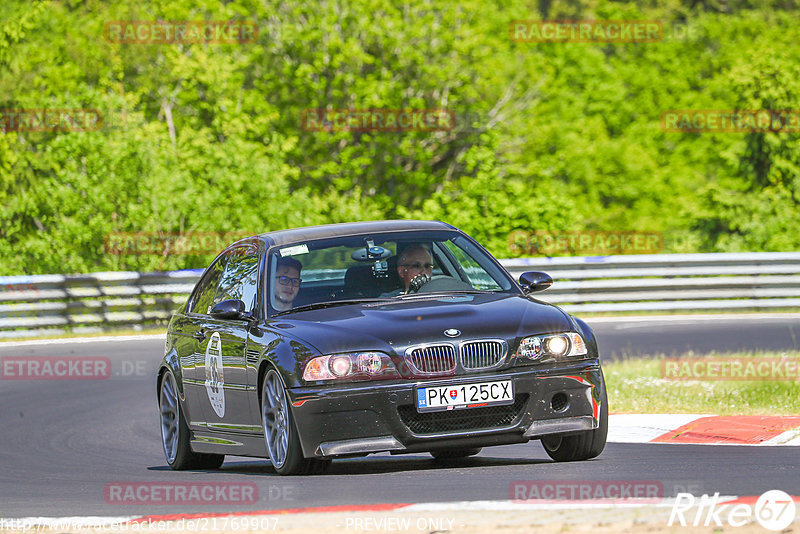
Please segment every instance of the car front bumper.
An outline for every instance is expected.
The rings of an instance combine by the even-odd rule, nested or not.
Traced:
[[[604,383],[598,360],[575,362],[571,367],[539,369],[532,366],[518,367],[491,373],[472,374],[438,379],[380,382],[365,382],[336,385],[290,388],[288,392],[304,455],[308,457],[333,457],[389,451],[399,453],[520,443],[546,435],[590,430],[598,427]],[[416,411],[416,387],[451,386],[510,379],[513,383],[514,404],[423,413]]]

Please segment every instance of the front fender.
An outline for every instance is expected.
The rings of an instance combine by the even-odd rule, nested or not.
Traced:
[[[258,346],[259,353],[258,358],[259,387],[265,366],[271,366],[278,370],[288,388],[300,386],[299,379],[302,375],[305,363],[310,359],[321,354],[316,347],[295,337],[274,329],[256,329],[251,331],[250,342],[252,347]]]

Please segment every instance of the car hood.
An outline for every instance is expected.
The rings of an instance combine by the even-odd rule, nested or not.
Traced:
[[[444,334],[445,329],[458,329],[461,333],[453,341],[489,338],[502,338],[510,343],[522,336],[575,330],[569,316],[556,306],[520,295],[486,293],[478,294],[421,295],[406,299],[345,305],[315,310],[301,311],[276,318],[272,325],[314,347],[322,354],[364,350],[376,350],[401,354],[408,346],[422,343],[449,340]]]

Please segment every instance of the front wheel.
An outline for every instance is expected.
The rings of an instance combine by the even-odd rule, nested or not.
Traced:
[[[262,419],[266,444],[270,460],[277,473],[281,475],[299,475],[323,471],[330,465],[330,460],[308,459],[303,456],[299,435],[296,428],[292,412],[289,408],[284,383],[276,369],[270,369],[264,379],[262,393]]]
[[[224,461],[225,455],[200,453],[193,452],[190,445],[190,435],[189,430],[181,410],[176,382],[172,371],[167,370],[163,377],[160,386],[159,402],[162,440],[163,449],[169,466],[174,470],[201,469],[215,469],[220,467]]]
[[[598,428],[566,436],[557,435],[541,437],[541,441],[547,454],[554,460],[559,462],[589,460],[596,457],[604,450],[608,429],[608,406],[606,389],[604,380],[601,380],[602,393]]]

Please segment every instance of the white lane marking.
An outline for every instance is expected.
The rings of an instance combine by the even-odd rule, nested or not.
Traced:
[[[22,346],[45,345],[69,344],[82,343],[103,342],[118,341],[165,340],[166,333],[164,334],[151,334],[116,336],[104,336],[80,338],[67,338],[39,340],[12,341],[6,342],[0,341],[0,349],[7,347],[17,347]]]
[[[680,323],[693,323],[697,321],[745,321],[787,319],[800,321],[800,313],[758,313],[756,314],[719,314],[677,315],[639,316],[590,317],[583,317],[579,314],[576,315],[590,324],[611,323],[649,323],[656,322],[661,323],[665,322]]]
[[[664,498],[658,502],[641,503],[634,499],[629,502],[620,502],[620,500],[604,500],[600,499],[559,501],[547,500],[513,501],[509,500],[501,501],[475,501],[432,503],[423,503],[413,504],[397,510],[397,512],[405,512],[409,511],[420,512],[475,510],[497,511],[567,509],[599,508],[627,508],[650,507],[672,507],[675,502],[675,498]],[[739,498],[736,496],[720,496],[720,502]]]
[[[800,428],[797,428],[783,432],[777,436],[761,443],[761,445],[774,446],[774,445],[789,446],[800,446]]]

